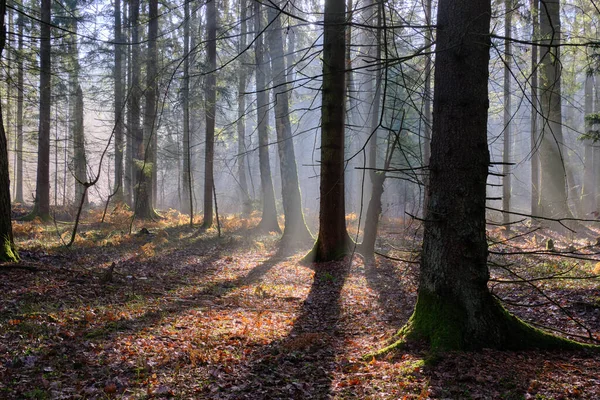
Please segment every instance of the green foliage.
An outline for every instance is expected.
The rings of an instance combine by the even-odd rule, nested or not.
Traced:
[[[579,136],[578,140],[591,140],[596,143],[600,138],[600,131],[597,129],[591,129],[592,126],[600,123],[600,113],[593,113],[585,115],[585,122],[587,127],[590,127],[590,129],[586,129],[586,132]]]
[[[153,167],[153,163],[147,161],[141,160],[137,160],[137,158],[134,162],[135,166],[138,171],[143,169],[144,176],[147,178],[151,178],[152,174]]]
[[[19,256],[11,241],[9,237],[5,237],[0,247],[0,262],[15,262],[19,261]]]

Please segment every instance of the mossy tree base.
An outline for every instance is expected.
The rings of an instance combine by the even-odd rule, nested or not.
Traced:
[[[32,211],[28,214],[24,216],[19,219],[20,221],[29,222],[34,220],[37,218],[41,219],[44,222],[48,222],[52,220],[52,218],[50,214],[50,212],[41,212],[40,207],[36,204],[34,204],[34,207]]]
[[[0,262],[19,262],[20,258],[16,249],[14,245],[10,239],[6,238],[0,247]]]
[[[600,350],[600,346],[579,343],[571,340],[555,336],[533,327],[508,312],[498,301],[490,295],[487,309],[479,316],[469,316],[460,306],[437,295],[420,290],[414,312],[407,323],[397,334],[399,338],[396,342],[370,356],[379,356],[401,348],[406,342],[415,341],[426,341],[433,352],[457,350],[476,350],[484,348],[493,348],[501,350],[554,349],[563,349],[574,350],[581,349]]]
[[[319,236],[312,249],[303,257],[302,262],[307,263],[315,262],[316,263],[341,260],[346,256],[352,254],[355,248],[355,244],[351,238],[346,233],[345,239],[334,242],[332,241],[325,241]]]

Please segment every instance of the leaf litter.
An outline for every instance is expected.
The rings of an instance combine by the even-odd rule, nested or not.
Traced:
[[[204,399],[416,399],[439,398],[474,399],[589,399],[600,398],[600,360],[584,352],[555,352],[539,351],[505,352],[488,349],[472,353],[448,353],[431,357],[425,344],[414,343],[379,359],[363,357],[389,344],[397,330],[408,320],[415,302],[418,266],[379,257],[375,263],[366,263],[358,256],[316,267],[301,265],[302,252],[286,258],[276,256],[277,236],[248,235],[247,226],[230,217],[222,239],[212,230],[201,234],[180,224],[182,219],[175,212],[165,221],[147,225],[149,235],[128,234],[119,218],[102,228],[91,224],[74,250],[64,250],[50,232],[21,222],[14,228],[24,261],[39,268],[38,272],[16,269],[0,269],[0,398],[103,399],[185,398]],[[490,285],[495,294],[511,302],[506,306],[525,320],[558,328],[568,335],[583,335],[582,329],[560,311],[562,307],[587,324],[596,336],[600,330],[600,293],[597,281],[539,283],[557,302],[556,306],[528,285]],[[529,277],[569,267],[548,256],[518,255],[510,259],[523,267],[517,273]],[[387,255],[407,259],[412,254],[391,246]],[[492,278],[509,279],[512,274],[492,268]],[[530,238],[510,246],[533,246]],[[509,251],[515,248],[502,244],[491,248]],[[388,243],[406,243],[389,234]],[[581,268],[593,273],[595,262]]]

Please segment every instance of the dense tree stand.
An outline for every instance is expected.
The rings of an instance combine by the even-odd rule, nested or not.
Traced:
[[[582,345],[547,334],[531,327],[505,311],[488,290],[487,248],[485,210],[487,174],[490,161],[487,142],[489,35],[491,9],[489,0],[440,0],[438,12],[433,131],[430,166],[429,208],[426,216],[418,298],[414,312],[408,323],[400,332],[403,339],[417,338],[427,340],[435,350],[493,348],[506,349],[574,347]]]

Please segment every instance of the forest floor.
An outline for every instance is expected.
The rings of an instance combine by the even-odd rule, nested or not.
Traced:
[[[424,344],[413,344],[380,359],[363,356],[384,347],[409,318],[415,302],[418,265],[379,257],[375,263],[365,264],[359,255],[315,269],[298,262],[305,251],[289,257],[276,256],[277,236],[251,234],[247,227],[256,222],[224,217],[222,238],[213,229],[203,233],[184,225],[186,219],[171,211],[165,220],[140,226],[128,235],[128,213],[117,211],[110,215],[107,223],[85,222],[73,247],[68,249],[59,242],[60,231],[67,238],[70,225],[15,222],[14,227],[23,266],[0,265],[0,399],[64,399],[157,398],[214,399],[408,399],[445,398],[468,399],[600,399],[600,357],[581,351],[505,351],[455,352],[432,356]],[[583,278],[600,272],[595,260],[595,243],[555,240],[555,246],[576,259],[563,259],[544,249],[545,238],[538,231],[504,243],[503,231],[490,231],[494,280],[528,279],[528,283],[490,283],[494,293],[510,302],[507,307],[529,322],[550,326],[575,339],[600,339],[600,280]],[[418,242],[419,233],[390,224],[383,227],[381,246],[388,255],[414,261],[411,243]],[[557,279],[538,281],[531,278],[550,275]],[[99,221],[99,215],[91,215],[89,221]]]

